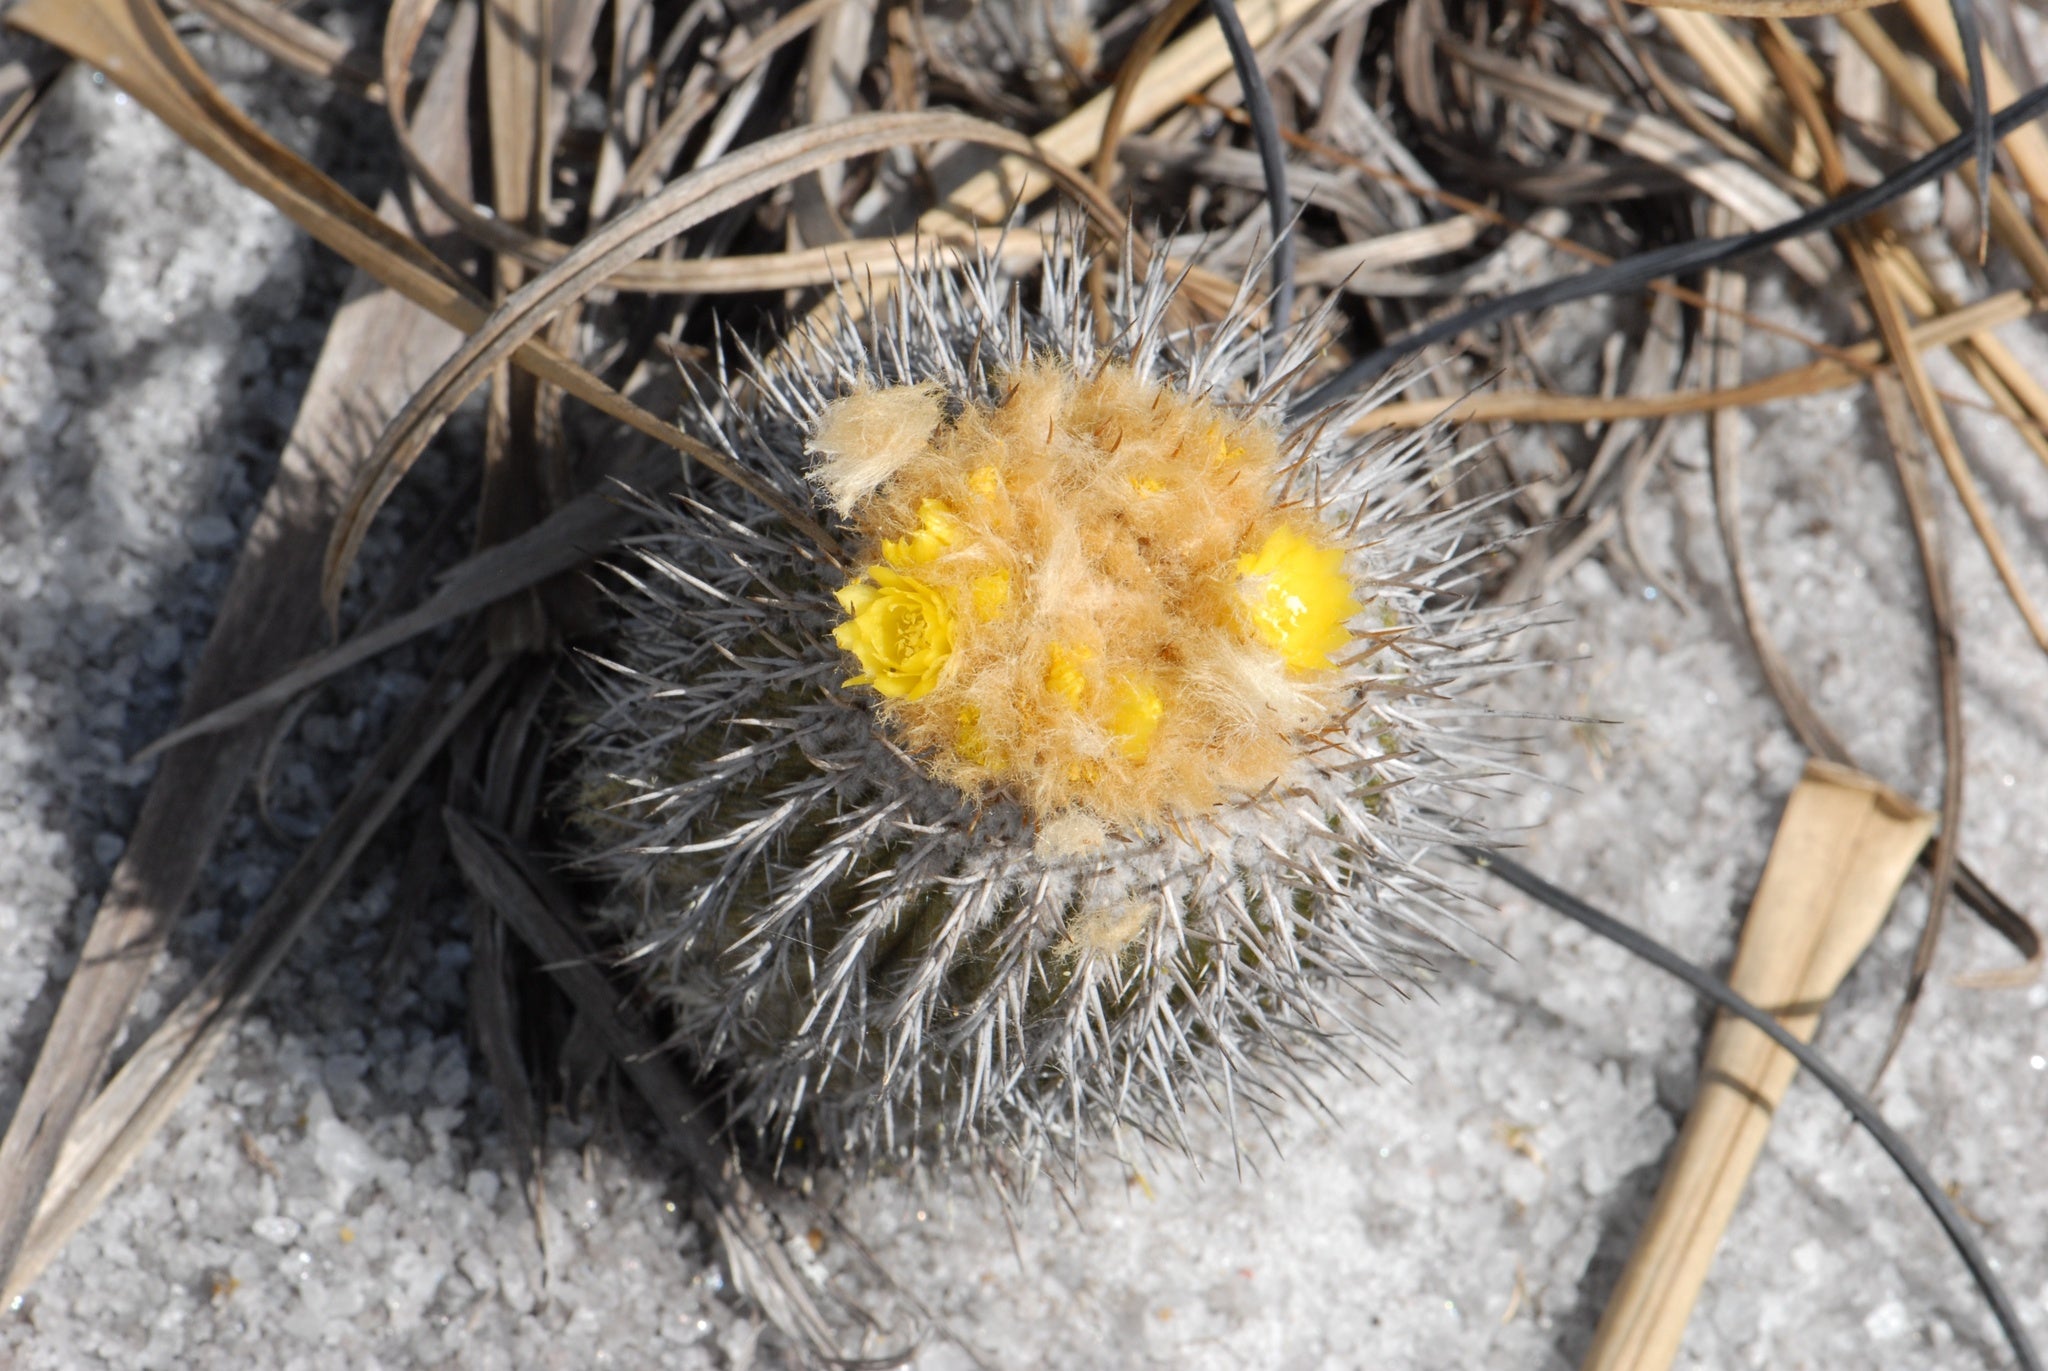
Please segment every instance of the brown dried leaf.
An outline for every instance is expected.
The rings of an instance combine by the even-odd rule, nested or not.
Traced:
[[[1765,228],[1800,215],[1803,208],[1774,184],[1691,131],[1665,120],[1623,107],[1617,100],[1495,53],[1447,40],[1444,48],[1500,91],[1523,101],[1562,125],[1584,130],[1628,152],[1664,167],[1718,203],[1724,204],[1751,228]],[[1781,245],[1777,254],[1800,276],[1818,287],[1828,282],[1840,268],[1840,256],[1830,248],[1801,240]]]
[[[1419,427],[1441,419],[1453,422],[1508,420],[1574,423],[1668,416],[1744,407],[1861,384],[1875,371],[1885,355],[1882,345],[1874,341],[1836,350],[1837,354],[1754,382],[1646,397],[1569,395],[1534,391],[1511,391],[1385,403],[1357,420],[1352,432]],[[1915,327],[1910,332],[1913,347],[1920,350],[1947,345],[1990,328],[2032,316],[2037,310],[2028,295],[2009,290]],[[1709,312],[1720,313],[1730,308],[1723,301]],[[1748,323],[1749,315],[1738,311],[1733,317]]]
[[[373,63],[344,40],[293,13],[290,8],[273,0],[173,0],[179,7],[201,15],[305,75],[332,82],[368,101],[381,102],[385,96]]]
[[[1827,15],[1874,8],[1892,0],[1654,0],[1654,7],[1660,10],[1697,11],[1726,16],[1787,19]],[[1629,0],[1629,3],[1651,4],[1653,0]]]
[[[1932,815],[1850,768],[1814,761],[1789,800],[1747,918],[1729,978],[1731,989],[1777,1014],[1787,1031],[1810,1041],[1823,1008],[1883,921],[1933,827]],[[1674,1362],[1694,1303],[1770,1127],[1772,1116],[1798,1068],[1792,1057],[1747,1023],[1718,1016],[1701,1069],[1699,1090],[1646,1221],[1580,1368],[1585,1371],[1659,1371]]]
[[[493,313],[392,423],[346,504],[328,548],[322,600],[332,610],[372,518],[447,419],[499,362],[519,354],[553,317],[605,283],[619,264],[635,259],[699,223],[832,162],[910,143],[953,141],[984,143],[1038,164],[1082,204],[1104,230],[1121,234],[1122,216],[1077,172],[1043,158],[1031,140],[987,121],[957,113],[917,112],[858,115],[828,129],[793,129],[730,153],[710,166],[676,180],[588,236],[569,255],[513,294]],[[750,491],[837,560],[837,545],[805,511],[707,448],[664,424],[673,444]]]

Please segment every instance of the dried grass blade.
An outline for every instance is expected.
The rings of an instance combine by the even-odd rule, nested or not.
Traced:
[[[1536,233],[1561,251],[1597,266],[1613,265],[1614,258],[1563,235],[1542,235],[1531,223],[1503,214],[1488,206],[1406,176],[1381,168],[1327,143],[1283,130],[1283,139],[1292,146],[1346,166],[1356,172],[1512,232]],[[1747,327],[1780,336],[1822,354],[1846,359],[1846,355],[1826,342],[1790,328],[1770,318],[1753,315],[1745,317]],[[1703,295],[1666,279],[1648,282],[1646,288],[1702,310],[1713,308]],[[1220,111],[1227,119],[1242,112],[1223,109],[1196,97],[1192,103]]]
[[[545,237],[521,215],[486,215],[420,159],[404,109],[414,57],[439,6],[439,0],[398,0],[388,15],[383,44],[383,80],[396,97],[389,102],[390,122],[401,153],[425,193],[474,243],[537,270],[561,261],[570,246]],[[682,133],[684,137],[715,102],[815,19],[819,5],[812,3],[805,23],[789,26],[786,19],[806,17],[794,13],[762,36],[763,40],[747,44],[730,62],[730,79],[722,76]],[[691,269],[701,264],[631,261],[622,263],[610,284],[619,289],[677,293],[693,291]],[[607,202],[638,190],[652,167],[674,155],[675,147],[667,147],[666,157],[648,161],[663,145],[659,132],[618,182],[607,186]],[[500,108],[510,111],[522,107],[508,94]],[[505,187],[499,187],[501,210]]]
[[[1814,708],[1789,667],[1769,629],[1750,575],[1741,522],[1741,460],[1746,447],[1741,415],[1732,407],[1716,411],[1709,420],[1709,441],[1717,522],[1740,615],[1763,675],[1795,733],[1810,752],[1841,765],[1851,765],[1847,748]],[[1739,310],[1745,301],[1747,282],[1738,272],[1718,270],[1708,273],[1707,294],[1726,308],[1710,316],[1706,326],[1708,377],[1715,389],[1727,389],[1729,381],[1739,385],[1743,367]],[[1709,230],[1713,232],[1729,212],[1718,208],[1709,214]]]
[[[336,313],[270,489],[266,494],[186,694],[187,718],[235,697],[318,642],[317,563],[310,542],[331,519],[337,497],[369,446],[370,434],[458,340],[448,327],[390,291],[357,292]],[[102,1071],[112,1042],[263,743],[261,724],[210,748],[173,751],[154,780],[73,976],[0,1152],[0,1272],[7,1267],[68,1133]]]
[[[549,1269],[550,1240],[541,1163],[545,1142],[541,1116],[543,1103],[527,1068],[519,965],[503,920],[492,906],[473,895],[469,903],[473,958],[468,979],[471,1029],[501,1107],[534,1223],[544,1271]],[[494,720],[479,719],[455,750],[448,789],[449,804],[472,804],[496,825],[516,834],[530,831],[533,816],[525,779],[538,776],[538,763],[547,753],[546,737],[537,724],[552,674],[543,660],[525,658],[522,682],[510,690],[513,702],[500,707]],[[488,752],[480,762],[476,756],[477,741],[489,724]]]
[[[1740,462],[1745,445],[1732,412],[1723,412],[1709,422],[1717,522],[1743,623],[1762,672],[1791,727],[1811,753],[1853,769],[1857,763],[1799,686],[1768,628],[1750,577],[1740,521]],[[1708,274],[1708,292],[1718,306],[1707,314],[1710,394],[1751,389],[1738,385],[1741,372],[1740,340],[1727,334],[1748,316],[1741,308],[1742,278],[1734,272],[1718,271]],[[1994,979],[2004,974],[2027,977],[2043,961],[2043,941],[2036,929],[1969,868],[1958,862],[1956,883],[1968,906],[2019,950],[2026,963],[2011,973],[1989,973]],[[1967,310],[1948,317],[1953,326],[1946,336],[1932,336],[1924,325],[1913,333],[1913,347],[1924,350],[1974,334],[1982,321],[1966,319]],[[1932,848],[1922,852],[1922,863],[1931,867],[1939,852]],[[1709,231],[1724,231],[1725,217],[1719,225],[1710,217]],[[1713,216],[1725,216],[1726,210],[1715,209]],[[1875,344],[1864,349],[1875,357]]]
[[[1118,146],[1124,134],[1126,121],[1139,85],[1168,37],[1194,10],[1203,0],[1171,0],[1147,24],[1126,54],[1110,93],[1111,97],[1102,119],[1096,149],[1088,166],[1096,183],[1106,194],[1113,189],[1116,174]]]
[[[1624,394],[1631,398],[1651,397],[1669,393],[1672,385],[1681,379],[1683,357],[1681,347],[1682,324],[1678,302],[1661,294],[1651,302],[1648,320],[1635,349],[1635,357]],[[1603,492],[1609,472],[1631,446],[1641,421],[1620,421],[1606,431],[1563,512],[1568,519],[1583,515]]]
[[[907,273],[966,263],[986,257],[1018,270],[1043,260],[1046,238],[1034,230],[1019,228],[986,228],[955,233],[944,242],[922,234],[848,241],[776,253],[724,255],[713,259],[641,262],[608,278],[612,287],[658,293],[711,295],[789,290],[891,278]]]
[[[1302,285],[1344,287],[1356,281],[1360,274],[1423,261],[1467,248],[1482,236],[1487,224],[1476,215],[1459,216],[1411,229],[1391,232],[1303,256],[1297,267],[1296,278]]]
[[[1650,397],[1562,395],[1550,392],[1515,391],[1387,402],[1355,422],[1352,432],[1362,433],[1384,428],[1414,428],[1441,420],[1453,422],[1517,420],[1572,423],[1658,417],[1739,408],[1857,385],[1868,378],[1886,353],[1876,341],[1836,350],[1842,361],[1830,356],[1758,381]],[[2001,293],[1912,329],[1912,347],[1922,350],[1949,345],[1997,326],[2029,317],[2036,311],[2028,296],[2016,291]],[[1708,297],[1710,316],[1728,311],[1727,298]],[[1747,312],[1734,316],[1747,325]]]
[[[200,14],[291,68],[318,79],[333,82],[363,99],[380,103],[385,96],[373,63],[342,39],[299,16],[275,0],[171,0],[181,8]]]
[[[1496,89],[1520,99],[1556,122],[1590,133],[1630,153],[1662,165],[1712,199],[1730,208],[1749,228],[1762,229],[1799,216],[1805,208],[1771,182],[1689,130],[1665,120],[1625,108],[1618,101],[1565,80],[1538,72],[1516,61],[1447,39],[1444,48]],[[1838,252],[1813,242],[1797,241],[1780,244],[1776,251],[1794,271],[1816,286],[1825,284],[1841,266]]]
[[[32,126],[56,81],[66,66],[64,54],[46,44],[19,36],[0,38],[0,161],[4,161]]]
[[[1112,193],[1117,173],[1117,150],[1123,136],[1125,119],[1137,87],[1172,31],[1184,22],[1202,0],[1171,0],[1149,20],[1124,57],[1113,85],[1090,168],[1092,179],[1105,195]],[[1113,330],[1107,303],[1105,263],[1099,259],[1089,266],[1088,288],[1099,337],[1107,339]]]
[[[1660,24],[1687,54],[1730,106],[1738,121],[1762,148],[1801,181],[1810,179],[1818,169],[1818,156],[1809,134],[1795,123],[1770,70],[1753,43],[1738,39],[1717,16],[1690,10],[1667,10],[1657,7]]]
[[[814,127],[823,127],[856,112],[856,96],[877,31],[878,13],[865,4],[839,4],[820,17],[808,38],[801,109],[802,122]],[[839,204],[846,185],[845,168],[827,167],[792,184],[792,219],[801,244],[818,247],[847,240],[853,233],[840,214]]]
[[[1945,470],[2008,595],[2040,647],[2048,652],[2048,624],[2025,586],[1944,411],[1940,411],[1938,426],[1927,426]],[[1976,376],[1996,408],[2016,409],[2021,395],[2043,400],[2040,388],[1996,337],[1981,333],[1951,346],[1952,353]],[[1883,275],[1902,312],[1931,313],[1944,303],[1930,285],[1923,265],[1889,239],[1873,245],[1871,254],[1876,269]],[[2040,436],[2032,415],[2011,414],[2021,436],[2031,442]],[[1938,405],[1946,398],[1923,376],[1929,403]],[[2007,383],[2008,373],[2018,385]],[[1912,364],[1922,366],[1916,355]]]
[[[1945,68],[1958,80],[1968,80],[1968,64],[1950,0],[1903,0],[1905,9]],[[2012,131],[2003,141],[2004,148],[2036,207],[2048,199],[2048,133],[2033,124]],[[2001,109],[2016,101],[2022,93],[1998,58],[1987,52],[1983,54],[1983,73],[1992,110]]]
[[[1617,34],[1651,85],[1682,123],[1725,153],[1738,159],[1791,194],[1809,203],[1818,203],[1822,197],[1816,186],[1785,171],[1761,149],[1709,117],[1702,107],[1701,91],[1680,82],[1666,68],[1644,36],[1632,32],[1623,0],[1604,0]],[[1659,17],[1668,31],[1680,19],[1659,7]]]
[[[1210,18],[1168,46],[1147,67],[1125,102],[1124,120],[1132,128],[1155,122],[1193,93],[1205,89],[1233,69],[1229,53],[1217,24]],[[1051,180],[1027,160],[1011,156],[992,169],[977,174],[948,194],[944,204],[919,220],[921,229],[942,232],[948,221],[1001,222],[1016,204],[1028,202],[1052,187]],[[1105,90],[1060,121],[1036,135],[1034,142],[1046,158],[1072,165],[1085,164],[1100,148],[1114,94]],[[1243,19],[1251,44],[1260,46],[1317,10],[1326,0],[1272,0],[1248,7]]]
[[[484,84],[492,205],[499,220],[530,232],[539,226],[551,152],[546,130],[554,31],[547,0],[484,0],[483,26]],[[541,517],[547,489],[541,417],[551,404],[532,375],[516,371],[508,358],[493,369],[485,429],[476,534],[478,546],[491,546],[526,529]],[[548,620],[537,595],[525,594],[495,603],[486,617],[493,653],[504,654],[539,649],[549,638]],[[494,296],[503,297],[527,278],[518,261],[501,256],[494,264]],[[522,1081],[498,1080],[517,1097],[507,1102],[513,1114],[531,1101]],[[471,1005],[474,1014],[491,1001],[487,994]],[[480,986],[491,968],[485,967],[471,982]],[[493,1061],[494,1077],[509,1063]]]
[[[317,541],[366,450],[373,423],[400,403],[456,341],[452,331],[387,291],[350,300],[336,316],[270,490],[266,495],[187,690],[185,712],[191,718],[239,696],[319,642]],[[247,728],[205,746],[171,750],[155,776],[5,1138],[0,1140],[0,1272],[6,1271],[34,1213],[59,1147],[100,1078],[116,1036],[262,747],[264,727],[253,711]]]
[[[1961,127],[1942,105],[1937,96],[1923,85],[1901,50],[1873,17],[1862,14],[1842,15],[1838,22],[1883,74],[1889,91],[1936,142],[1954,138]],[[2002,178],[1992,178],[1990,212],[1993,236],[2018,259],[2037,290],[2048,291],[2048,250]],[[1958,171],[1974,178],[1975,167],[1967,165]]]
[[[1893,2],[1890,0],[1627,0],[1656,10],[1691,11],[1733,17],[1789,19],[1841,14],[1845,12],[1870,9]]]
[[[371,211],[254,125],[224,98],[177,39],[161,12],[146,0],[26,0],[8,12],[7,21],[103,71],[193,147],[260,194],[307,231],[379,281],[462,328],[482,317],[482,302],[436,258],[404,234],[377,219]]]
[[[600,489],[582,494],[533,528],[502,543],[481,549],[445,573],[439,590],[424,603],[289,668],[266,683],[150,742],[133,759],[141,762],[188,741],[221,732],[269,711],[361,662],[603,555],[640,518],[609,489]],[[663,451],[629,465],[613,479],[629,490],[653,491],[682,475],[676,460]]]
[[[1076,171],[1042,159],[1030,139],[971,115],[931,112],[861,115],[828,129],[799,128],[766,138],[672,183],[588,236],[568,256],[514,293],[493,313],[392,423],[347,501],[328,548],[322,596],[331,613],[373,516],[455,409],[487,377],[492,367],[512,356],[559,313],[604,283],[619,263],[632,260],[694,226],[829,163],[912,142],[955,141],[982,143],[1042,163],[1106,231],[1121,233],[1123,223],[1118,211]],[[716,470],[739,483],[836,558],[837,546],[807,513],[781,494],[720,459]]]
[[[596,221],[607,217],[620,192],[622,173],[632,150],[640,145],[647,129],[647,120],[654,103],[653,76],[655,11],[652,0],[616,0],[610,5],[612,42],[608,65],[609,118],[593,174],[587,213]]]
[[[1955,631],[1955,615],[1932,490],[1913,420],[1920,401],[1912,398],[1913,384],[1882,375],[1873,382],[1920,557],[1929,598],[1928,609],[1942,723],[1944,762],[1941,827],[1935,839],[1928,906],[1906,987],[1887,1044],[1872,1077],[1873,1087],[1881,1080],[1908,1029],[1929,972],[1955,881],[1964,791],[1965,744],[1958,641]],[[1897,309],[1881,287],[1871,297],[1882,323],[1886,303]]]
[[[1843,239],[1896,370],[1896,376],[1878,375],[1873,384],[1908,513],[1927,591],[1929,627],[1937,675],[1944,758],[1940,830],[1935,839],[1928,906],[1904,997],[1873,1080],[1881,1079],[1908,1028],[1931,965],[1954,885],[1963,814],[1966,744],[1961,694],[1960,643],[1948,565],[1918,435],[1927,436],[1954,478],[1963,473],[1958,489],[1974,520],[1980,516],[1953,429],[1910,337],[1910,322],[1897,285],[1868,225],[1856,224],[1846,229]],[[1847,187],[1847,177],[1834,133],[1817,91],[1790,69],[1791,40],[1781,35],[1768,51],[1776,58],[1789,100],[1816,140],[1821,155],[1823,188],[1837,196]],[[1994,535],[1986,540],[1996,562],[2001,551]],[[1979,523],[1980,538],[1989,523]]]
[[[484,302],[423,247],[383,223],[326,177],[264,134],[223,99],[178,42],[160,12],[143,0],[29,0],[8,13],[8,21],[117,77],[123,88],[195,147],[370,276],[460,329],[473,331],[487,316]],[[836,546],[801,510],[726,461],[721,453],[653,416],[545,343],[528,338],[511,355],[519,365],[632,428],[682,452],[724,478],[749,489],[836,555]]]
[[[1971,346],[1957,352],[1989,399],[2044,464],[2048,464],[2048,429],[2044,429],[2044,415],[2048,415],[2048,395],[2010,352],[1989,335],[1978,335]]]
[[[486,662],[466,684],[452,659],[389,736],[366,772],[246,928],[226,957],[188,994],[82,1114],[66,1140],[28,1235],[0,1293],[4,1304],[34,1280],[116,1184],[199,1075],[289,950],[446,741],[492,691],[504,665]]]
[[[496,1094],[518,1173],[521,1191],[533,1220],[545,1270],[549,1243],[541,1167],[543,1152],[539,1104],[519,1046],[519,1014],[514,1002],[513,971],[504,923],[489,904],[473,897],[469,903],[469,945],[472,958],[466,982],[470,1031],[491,1087]]]
[[[483,23],[486,109],[490,139],[492,202],[498,220],[532,230],[540,196],[547,185],[549,150],[545,129],[553,55],[549,48],[553,32],[547,0],[485,0]]]
[[[2022,960],[2017,966],[1956,975],[1951,983],[1963,989],[2006,989],[2027,987],[2037,982],[2048,963],[2048,944],[2030,921],[2007,903],[1978,876],[1966,862],[1958,862],[1956,889],[1960,900],[2020,953]]]
[[[639,195],[659,180],[665,167],[672,161],[698,122],[710,113],[717,100],[759,71],[778,50],[811,30],[840,0],[806,0],[778,18],[753,39],[744,41],[718,59],[717,78],[701,101],[681,104],[650,138],[625,171],[620,192],[626,195]]]

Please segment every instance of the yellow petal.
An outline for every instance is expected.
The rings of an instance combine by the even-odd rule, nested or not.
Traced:
[[[885,559],[894,566],[905,567],[929,563],[957,541],[961,530],[949,507],[939,500],[926,497],[919,506],[920,527],[904,538],[883,541],[881,546]]]
[[[1330,655],[1350,643],[1347,621],[1361,609],[1343,572],[1343,549],[1320,545],[1284,525],[1274,530],[1256,552],[1240,557],[1239,570],[1245,581],[1242,592],[1249,608],[1254,631],[1261,640],[1280,651],[1288,667],[1298,670],[1326,669],[1334,665]]]

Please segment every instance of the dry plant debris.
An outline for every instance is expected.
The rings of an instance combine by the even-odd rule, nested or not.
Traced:
[[[455,855],[477,894],[479,1043],[514,1124],[542,1089],[509,1034],[508,986],[573,943],[559,896],[526,860],[548,748],[542,699],[552,654],[592,623],[578,567],[624,534],[633,516],[603,493],[614,478],[649,491],[730,480],[812,535],[820,562],[851,569],[849,553],[809,512],[673,424],[675,360],[703,366],[723,337],[772,337],[858,279],[882,296],[895,273],[984,253],[1029,274],[1062,213],[1086,215],[1103,253],[1180,272],[1182,309],[1215,317],[1272,254],[1274,215],[1290,213],[1292,317],[1329,320],[1308,383],[1539,277],[1783,223],[1873,185],[1946,143],[1970,154],[1948,186],[1773,250],[1784,269],[1830,299],[1831,336],[1794,338],[1812,357],[1770,377],[1743,375],[1744,330],[1786,330],[1744,310],[1743,276],[1710,255],[1614,306],[1617,325],[1590,387],[1554,378],[1556,310],[1529,311],[1429,343],[1370,424],[1593,425],[1599,436],[1535,475],[1479,465],[1442,491],[1447,502],[1500,488],[1531,532],[1486,567],[1502,600],[1527,598],[1595,556],[1648,585],[1670,585],[1637,530],[1680,415],[1709,415],[1722,529],[1744,624],[1789,722],[1815,756],[1855,763],[1777,645],[1746,565],[1735,410],[1779,398],[1865,384],[1876,390],[1919,552],[1946,757],[1927,926],[1897,1024],[1903,1033],[1953,895],[1995,924],[2036,973],[2041,940],[1958,856],[1966,748],[1958,629],[1936,506],[1944,482],[2044,650],[2048,625],[1955,420],[1990,413],[2048,461],[2048,389],[1994,330],[2034,315],[2048,286],[2038,211],[2048,187],[2048,137],[2019,119],[1990,155],[1990,114],[2037,94],[2011,7],[1909,0],[1895,8],[1817,2],[1471,6],[1452,0],[1275,0],[1240,7],[1272,92],[1292,202],[1268,194],[1276,140],[1259,137],[1222,28],[1192,5],[670,4],[655,0],[397,0],[381,18],[381,51],[347,45],[300,12],[245,0],[196,0],[188,7],[388,128],[406,168],[380,207],[367,206],[233,109],[152,0],[22,0],[5,21],[37,41],[0,72],[0,150],[14,146],[67,59],[102,70],[174,130],[385,289],[339,315],[299,423],[328,441],[295,445],[268,494],[144,806],[0,1149],[0,1271],[21,1291],[112,1186],[376,830],[433,774]],[[230,957],[104,1081],[115,1043],[281,710],[307,687],[373,654],[460,623],[440,672]],[[549,1012],[590,1022],[671,1124],[734,1264],[780,1327],[821,1354],[844,1344],[778,1240],[770,1198],[676,1112],[678,1085],[632,1065],[651,1035],[582,979]],[[451,415],[484,391],[470,554],[411,608],[380,617],[348,593],[365,532]],[[1942,350],[1962,365],[1977,391],[1940,388],[1924,357]],[[364,412],[394,416],[372,434],[337,421]]]

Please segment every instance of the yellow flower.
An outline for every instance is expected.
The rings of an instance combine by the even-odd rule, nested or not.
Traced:
[[[891,564],[902,568],[931,562],[957,540],[961,528],[944,501],[926,497],[919,506],[920,527],[905,538],[882,541],[883,557]]]
[[[955,737],[954,746],[961,759],[972,765],[984,766],[989,764],[988,740],[981,728],[979,711],[974,705],[961,706],[957,716],[958,729]]]
[[[863,672],[843,682],[847,685],[870,685],[887,698],[916,700],[931,692],[954,650],[952,612],[938,592],[918,580],[878,564],[866,569],[867,580],[856,581],[836,592],[836,598],[850,617],[834,629],[835,641],[858,659]]]
[[[1157,691],[1148,685],[1128,677],[1118,679],[1117,702],[1110,719],[1110,730],[1118,739],[1119,750],[1130,760],[1143,759],[1164,713],[1164,704]]]
[[[1008,603],[1011,595],[1011,577],[1008,569],[999,569],[975,578],[970,585],[972,607],[976,618],[984,622],[994,619]]]
[[[1333,665],[1330,654],[1343,648],[1351,639],[1345,623],[1361,609],[1342,570],[1343,549],[1324,547],[1283,525],[1270,534],[1257,551],[1239,558],[1239,569],[1247,583],[1242,589],[1258,637],[1281,653],[1288,667],[1298,670],[1326,669]]]
[[[1070,648],[1056,643],[1049,650],[1045,679],[1047,688],[1078,705],[1086,692],[1088,683],[1083,667],[1095,654],[1086,647]]]

